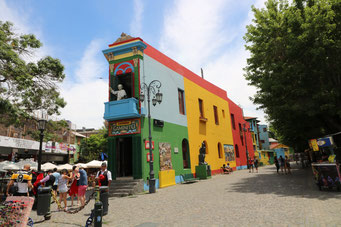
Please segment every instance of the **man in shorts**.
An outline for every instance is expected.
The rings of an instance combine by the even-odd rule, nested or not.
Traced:
[[[30,172],[30,165],[28,164],[26,164],[23,169],[13,174],[12,173],[11,179],[8,185],[7,186],[6,194],[8,197],[9,193],[9,189],[15,184],[16,184],[17,190],[14,192],[13,193],[14,196],[27,196],[29,195],[28,190],[29,188],[33,188],[31,181],[32,180],[32,176]]]
[[[53,184],[52,186],[53,192],[54,190],[55,195],[57,195],[57,191],[59,179],[61,176],[59,172],[57,172],[57,168],[54,168],[53,171],[52,175],[53,175],[55,179]]]
[[[81,206],[85,206],[85,195],[88,184],[87,175],[86,171],[82,168],[77,167],[75,170],[76,175],[78,172],[80,176],[78,183],[78,194],[81,204]]]

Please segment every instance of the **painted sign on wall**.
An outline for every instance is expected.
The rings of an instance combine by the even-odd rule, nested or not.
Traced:
[[[122,120],[110,122],[109,125],[109,136],[114,136],[132,134],[137,134],[141,132],[141,126],[140,119],[125,119],[127,120]]]
[[[231,161],[235,161],[234,148],[234,147],[235,146],[231,145],[224,144],[225,162],[226,160],[226,162]]]
[[[171,145],[168,143],[159,143],[159,147],[160,161],[160,170],[168,170],[172,169],[171,154]]]

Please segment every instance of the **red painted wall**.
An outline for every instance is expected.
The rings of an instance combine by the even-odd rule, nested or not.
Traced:
[[[249,157],[253,158],[254,157],[254,153],[251,133],[249,130],[250,126],[249,123],[244,120],[243,116],[243,112],[241,108],[228,98],[230,113],[234,115],[235,123],[235,130],[233,127],[232,116],[231,118],[231,122],[235,152],[237,168],[239,166],[246,166],[247,164],[246,151],[245,140],[244,135],[246,135],[247,147],[249,153]],[[243,124],[246,124],[245,128],[247,129],[247,132],[243,133],[243,142],[242,144],[239,127],[239,122],[241,125],[243,129]],[[236,152],[236,145],[238,146],[239,152],[239,157],[237,157]]]

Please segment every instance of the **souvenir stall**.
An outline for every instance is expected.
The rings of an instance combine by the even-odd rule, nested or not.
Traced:
[[[310,153],[310,157],[312,161],[312,169],[314,176],[315,182],[319,189],[319,190],[328,189],[335,189],[339,191],[341,190],[341,180],[340,167],[339,163],[336,158],[336,152],[338,148],[337,144],[333,141],[333,135],[328,136],[321,138],[316,139],[312,139],[308,142],[312,151]]]

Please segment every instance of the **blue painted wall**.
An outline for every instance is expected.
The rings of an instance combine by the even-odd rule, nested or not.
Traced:
[[[259,143],[260,141],[262,148],[262,150],[269,150],[270,148],[269,137],[268,128],[267,130],[267,125],[259,125],[259,135],[260,139]],[[264,143],[262,142],[263,140],[264,142]]]
[[[148,84],[153,80],[159,80],[162,84],[160,91],[163,95],[162,103],[155,106],[151,106],[151,114],[154,119],[158,119],[166,121],[175,124],[183,126],[187,126],[187,116],[180,114],[179,109],[178,93],[178,89],[184,90],[184,81],[182,76],[148,56],[144,54],[144,61],[141,60],[140,73],[140,83],[144,82]],[[147,101],[141,103],[145,113],[148,114]]]

